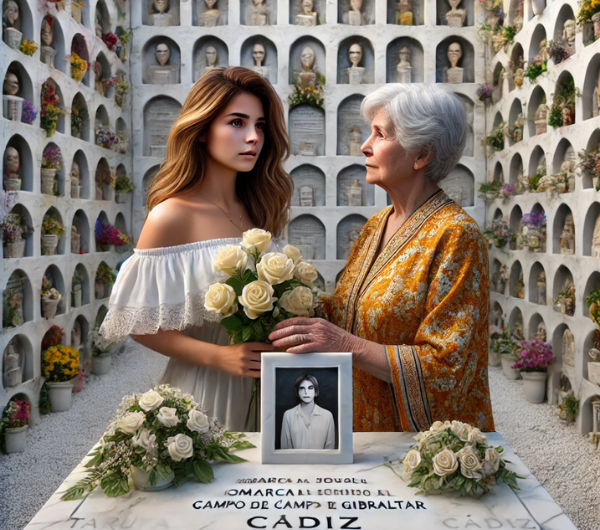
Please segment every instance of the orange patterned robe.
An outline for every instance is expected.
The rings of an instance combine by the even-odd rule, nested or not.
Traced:
[[[378,257],[377,253],[392,206],[377,213],[365,225],[355,245],[335,292],[326,309],[331,322],[357,336],[385,345],[392,379],[391,385],[355,367],[353,373],[354,431],[424,431],[436,420],[457,420],[469,423],[485,431],[495,431],[488,382],[488,331],[489,281],[487,249],[477,223],[441,190],[415,212],[396,233]]]

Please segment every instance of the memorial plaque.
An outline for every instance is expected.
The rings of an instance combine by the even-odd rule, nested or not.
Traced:
[[[350,215],[342,220],[338,225],[337,230],[337,259],[347,260],[367,219],[359,215]]]
[[[458,164],[443,180],[439,182],[439,186],[446,192],[449,197],[462,207],[467,207],[474,206],[474,178],[471,172],[464,166]]]
[[[317,218],[310,215],[303,215],[290,222],[288,230],[288,238],[290,244],[297,247],[305,260],[325,260],[325,227]]]
[[[325,115],[323,110],[304,105],[293,108],[290,112],[290,136],[292,148],[292,154],[296,155],[311,156],[325,155]]]
[[[172,99],[164,97],[160,97],[150,101],[147,106],[144,113],[144,127],[145,143],[144,156],[163,156],[166,151],[167,140],[172,126],[179,116],[181,108],[180,104],[176,101]]]
[[[294,191],[291,204],[293,206],[325,206],[325,196],[326,192],[325,185],[325,176],[319,168],[309,165],[303,165],[291,171],[291,177],[294,184]],[[311,190],[310,196],[311,204],[308,204],[309,199],[308,194],[308,190],[304,189],[304,201],[303,198],[303,187]]]
[[[349,203],[349,190],[357,179],[362,189],[361,202],[361,206],[374,206],[374,186],[366,183],[366,169],[364,166],[355,165],[342,169],[337,178],[337,206],[352,206]]]
[[[363,84],[364,80],[365,71],[364,67],[351,67],[346,70],[347,79],[350,85],[358,85]]]
[[[363,118],[360,112],[360,107],[364,96],[352,96],[341,102],[338,108],[337,125],[337,154],[346,156],[363,156],[360,152],[360,145],[358,155],[352,144],[360,143],[361,146],[370,134],[370,126]]]

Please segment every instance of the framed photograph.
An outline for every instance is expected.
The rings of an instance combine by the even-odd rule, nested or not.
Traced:
[[[352,433],[352,353],[329,353],[293,354],[282,352],[262,352],[261,404],[261,448],[263,464],[353,464]]]

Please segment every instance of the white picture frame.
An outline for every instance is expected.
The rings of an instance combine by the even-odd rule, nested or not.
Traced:
[[[327,353],[293,354],[282,352],[263,352],[261,372],[261,452],[263,464],[353,464],[352,427],[352,353]],[[303,407],[303,400],[310,407],[311,392],[314,392],[314,406],[310,415],[311,421],[301,412],[308,412]],[[311,448],[281,447],[287,444],[293,447],[293,443],[300,444],[332,446],[327,448]],[[306,397],[299,398],[303,391]],[[309,380],[303,377],[310,374]],[[332,426],[334,439],[332,444]]]

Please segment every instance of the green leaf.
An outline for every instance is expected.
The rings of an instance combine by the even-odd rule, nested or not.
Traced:
[[[82,499],[85,492],[85,486],[78,484],[70,488],[61,496],[61,500],[66,501],[74,500],[78,500]]]
[[[221,447],[217,447],[215,451],[214,458],[220,461],[230,463],[237,463],[246,462],[246,460],[237,456],[233,454],[228,453],[226,449]]]
[[[252,328],[250,327],[245,327],[242,331],[242,338],[241,342],[248,342],[250,338],[252,335]]]
[[[244,285],[238,278],[234,277],[230,277],[225,283],[233,288],[237,296],[241,296],[243,289]]]
[[[252,282],[257,280],[257,277],[255,273],[250,269],[246,269],[243,276],[243,284],[246,285]]]
[[[99,448],[95,451],[90,453],[88,456],[93,455],[93,457],[83,466],[87,468],[96,467],[102,462],[103,458],[103,452],[101,448]]]
[[[250,442],[246,440],[238,440],[232,444],[231,448],[237,450],[242,450],[246,449],[255,448],[256,446]]]
[[[230,333],[236,333],[242,330],[243,326],[242,321],[234,314],[222,319],[221,323],[226,330]]]
[[[194,470],[194,474],[198,480],[202,483],[207,483],[211,482],[214,478],[214,474],[211,466],[206,462],[198,461],[194,461],[193,466]]]

